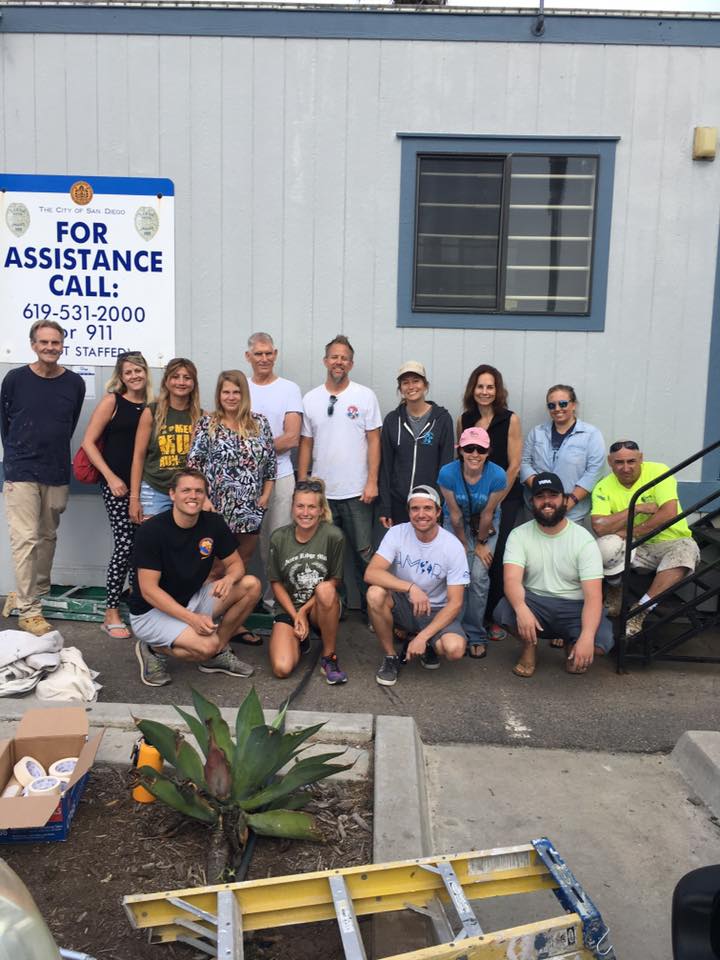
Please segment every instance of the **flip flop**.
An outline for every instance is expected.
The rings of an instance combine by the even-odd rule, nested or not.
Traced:
[[[512,669],[512,673],[521,678],[528,679],[532,677],[536,669],[536,664],[533,663],[532,665],[521,662],[523,661],[518,661]]]
[[[249,631],[242,630],[231,638],[231,642],[239,643],[253,647],[258,647],[263,645],[263,638],[255,635]],[[244,639],[249,637],[253,639]]]
[[[565,641],[560,638],[554,638],[549,641],[551,647],[555,649],[563,649],[565,646]]]
[[[467,647],[467,656],[473,659],[484,659],[487,655],[487,645],[484,643],[469,643]]]
[[[507,633],[501,625],[492,622],[488,629],[488,638],[492,641],[501,641],[507,639]]]
[[[110,637],[121,640],[128,640],[132,638],[132,634],[129,628],[124,623],[114,624],[106,624],[104,623],[100,626],[100,630]]]

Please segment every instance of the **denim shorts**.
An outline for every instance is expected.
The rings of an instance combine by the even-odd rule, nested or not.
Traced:
[[[159,610],[154,608],[143,614],[130,616],[130,623],[133,632],[138,639],[151,646],[166,647],[171,647],[179,635],[188,628],[188,624]],[[207,582],[191,598],[187,605],[189,611],[203,615],[212,616],[216,601],[212,593],[216,582]]]
[[[416,634],[425,628],[436,615],[438,611],[434,610],[430,615],[415,616],[406,592],[392,592],[393,606],[392,610],[393,622],[396,626],[409,633]],[[467,640],[465,631],[458,620],[454,620],[433,636],[428,642],[434,648],[438,640],[445,634],[455,634]]]
[[[172,501],[169,494],[159,492],[153,488],[146,482],[142,480],[140,492],[140,502],[144,516],[148,517],[157,515],[166,511],[172,508]]]

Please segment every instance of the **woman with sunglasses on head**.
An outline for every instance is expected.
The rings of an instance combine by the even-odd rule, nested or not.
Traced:
[[[463,398],[463,412],[458,419],[457,436],[470,427],[479,427],[485,430],[490,438],[490,451],[488,459],[505,470],[507,479],[506,488],[500,503],[500,523],[490,573],[490,588],[487,603],[487,625],[488,635],[491,640],[503,640],[506,636],[506,631],[492,620],[492,612],[504,594],[503,577],[503,559],[506,541],[515,524],[523,499],[519,475],[522,450],[522,433],[519,417],[507,407],[508,394],[500,370],[488,364],[480,364],[470,373]]]
[[[275,482],[277,461],[270,423],[264,415],[252,412],[249,388],[245,374],[237,370],[227,370],[219,373],[215,394],[215,412],[201,417],[196,429],[188,458],[188,465],[201,471],[207,478],[209,506],[221,514],[237,539],[240,557],[247,568],[256,547],[262,522]]]
[[[197,370],[193,362],[184,358],[173,358],[165,367],[157,400],[143,411],[137,430],[131,473],[130,496],[130,516],[134,523],[140,523],[145,519],[171,509],[172,503],[169,494],[170,481],[178,470],[185,468],[192,435],[201,414]]]
[[[301,656],[309,651],[309,632],[312,624],[320,633],[322,645],[321,669],[330,685],[346,683],[347,675],[340,667],[335,653],[341,607],[338,590],[342,580],[344,560],[344,535],[333,523],[322,480],[311,478],[296,483],[292,501],[292,524],[274,530],[270,540],[268,575],[277,605],[281,612],[276,615],[270,639],[269,654],[272,671],[276,677],[285,678],[294,670]]]
[[[426,399],[429,383],[424,366],[417,361],[408,361],[399,368],[397,376],[398,390],[402,398],[399,406],[384,418],[381,435],[381,462],[379,478],[379,520],[387,530],[394,524],[408,522],[407,497],[415,486],[435,483],[440,468],[454,459],[452,418],[445,408]]]
[[[461,434],[458,446],[458,460],[444,466],[439,473],[438,482],[445,501],[443,509],[446,529],[452,531],[463,544],[467,553],[470,578],[461,622],[468,639],[468,656],[478,659],[486,656],[488,635],[485,623],[485,616],[490,583],[489,574],[495,551],[500,520],[500,504],[506,491],[507,479],[505,471],[490,459],[490,436],[482,427],[470,427]]]
[[[568,518],[589,527],[590,497],[593,488],[604,472],[605,458],[605,442],[599,429],[577,418],[577,397],[573,387],[558,383],[547,390],[546,403],[551,422],[538,425],[529,432],[524,444],[519,478],[525,486],[525,498],[529,509],[529,492],[535,475],[541,472],[555,473],[562,481],[566,498]]]
[[[131,633],[120,617],[119,606],[127,575],[134,541],[134,527],[129,514],[129,493],[131,468],[136,434],[143,411],[152,398],[151,380],[147,362],[140,352],[126,352],[118,355],[113,373],[106,386],[106,393],[91,416],[81,445],[91,462],[101,474],[101,491],[113,537],[114,545],[106,580],[107,592],[105,616],[101,630],[110,636],[121,640],[130,639]]]

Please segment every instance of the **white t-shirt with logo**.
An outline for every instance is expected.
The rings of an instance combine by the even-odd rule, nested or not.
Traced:
[[[273,437],[276,438],[284,433],[284,420],[287,413],[292,412],[302,414],[302,398],[299,386],[295,382],[279,377],[269,384],[255,384],[250,378],[248,382],[251,399],[251,408],[253,412],[263,414],[269,421]],[[277,454],[277,480],[293,473],[291,450]]]
[[[348,499],[362,495],[368,477],[367,432],[382,427],[382,421],[378,400],[371,389],[351,381],[346,389],[335,395],[337,399],[329,415],[331,393],[322,385],[306,393],[303,399],[303,414],[302,435],[313,439],[313,462],[312,473],[324,480],[328,499]]]
[[[400,579],[415,584],[426,593],[433,608],[441,608],[447,604],[447,586],[461,585],[466,586],[469,582],[469,573],[466,552],[460,541],[452,534],[441,527],[437,527],[437,535],[432,541],[425,543],[418,538],[410,522],[394,525],[385,535],[376,552],[393,565],[391,572]]]

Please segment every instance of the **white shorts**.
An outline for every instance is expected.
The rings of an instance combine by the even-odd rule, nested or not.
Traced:
[[[138,639],[149,645],[171,647],[177,638],[189,626],[183,621],[154,608],[144,614],[130,616],[130,624],[133,632]],[[212,616],[214,608],[217,602],[212,593],[215,583],[207,582],[192,596],[186,608],[192,612]]]

